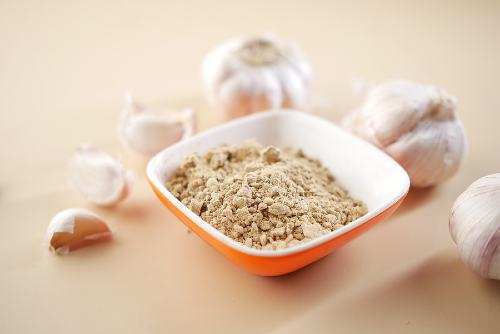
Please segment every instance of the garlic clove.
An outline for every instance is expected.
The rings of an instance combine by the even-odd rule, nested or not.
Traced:
[[[70,179],[75,188],[90,202],[102,206],[111,206],[123,200],[128,194],[132,184],[133,178],[132,172],[126,171],[123,165],[118,161],[108,154],[97,149],[89,145],[81,145],[75,152],[70,161],[69,168],[69,172]]]
[[[457,127],[461,128],[461,123],[456,124],[448,122],[436,122],[425,120],[420,122],[413,130],[402,136],[399,140],[388,146],[385,149],[394,159],[398,161],[411,177],[411,181],[414,186],[427,187],[447,178],[450,175],[455,174],[459,167],[463,152],[465,149],[465,143],[463,131],[457,130]]]
[[[125,103],[120,124],[120,131],[122,139],[129,147],[137,152],[150,157],[163,149],[179,141],[186,139],[194,134],[196,122],[194,112],[190,109],[185,109],[180,111],[164,112],[153,111],[138,103],[134,102],[130,94],[126,94]]]
[[[46,241],[50,250],[59,255],[66,255],[72,250],[92,244],[98,241],[108,240],[111,236],[111,232],[105,221],[89,210],[75,208],[65,210],[57,214],[50,222],[47,230]]]
[[[267,70],[253,71],[255,72],[237,74],[225,82],[220,89],[220,104],[223,109],[232,111],[233,116],[242,116],[246,114],[264,110],[277,108],[281,105],[282,99],[282,93],[279,81]]]
[[[283,92],[282,103],[282,107],[287,108],[296,108],[301,109],[305,108],[307,101],[306,89],[304,81],[300,77],[296,70],[290,68],[285,66],[279,66],[276,70],[277,75],[281,84]]]
[[[302,50],[295,42],[283,40],[272,34],[268,34],[264,37],[274,42],[278,47],[279,51],[285,60],[285,61],[279,65],[285,66],[290,65],[289,68],[293,70],[298,74],[299,78],[301,78],[306,86],[310,85],[314,76],[313,69],[311,64]]]
[[[202,68],[202,76],[203,82],[207,90],[208,96],[211,102],[215,103],[216,99],[217,91],[222,82],[229,78],[234,74],[237,73],[240,67],[240,63],[237,57],[232,56],[234,50],[238,49],[240,44],[240,40],[233,39],[214,48],[207,55],[203,61]]]
[[[449,225],[450,233],[454,242],[457,244],[460,256],[465,263],[482,277],[500,280],[500,173],[480,178],[469,186],[456,200],[450,212]]]
[[[366,126],[364,118],[363,118],[359,109],[356,109],[348,114],[342,119],[340,123],[342,127],[365,139],[372,138],[373,136],[373,131],[367,126]]]
[[[268,109],[285,108],[305,109],[309,95],[312,72],[311,66],[297,47],[291,43],[283,41],[271,35],[264,35],[251,38],[239,38],[230,40],[215,48],[205,56],[202,68],[203,79],[210,102],[222,110],[229,118],[238,117],[243,115]]]
[[[371,142],[384,150],[403,166],[407,170],[413,187],[427,187],[446,180],[456,172],[463,158],[466,148],[465,132],[462,125],[456,116],[456,100],[441,89],[435,86],[424,85],[406,81],[392,81],[376,86],[368,92],[366,99],[361,108],[350,113],[342,122],[343,126],[359,136]]]

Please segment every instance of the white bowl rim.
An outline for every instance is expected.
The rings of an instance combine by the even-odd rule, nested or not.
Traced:
[[[201,132],[193,136],[166,148],[157,154],[148,162],[146,174],[149,180],[162,195],[199,227],[224,244],[237,251],[248,255],[260,257],[282,257],[302,252],[320,245],[340,236],[366,223],[391,207],[406,195],[409,189],[410,181],[407,173],[401,166],[383,151],[371,144],[343,129],[332,122],[323,118],[304,112],[288,109],[280,109],[256,113],[233,120]],[[381,153],[390,161],[396,169],[403,173],[405,182],[401,184],[401,188],[398,194],[394,196],[384,204],[373,210],[361,217],[339,229],[326,234],[322,236],[292,247],[278,250],[261,250],[249,247],[228,237],[206,222],[183,204],[173,195],[165,187],[155,173],[155,166],[161,162],[161,156],[168,151],[184,144],[193,139],[198,139],[208,137],[212,134],[228,127],[232,127],[239,124],[243,124],[251,120],[262,118],[262,119],[275,117],[281,115],[285,112],[292,116],[297,116],[315,119],[317,121],[329,123],[332,126],[336,127],[351,137],[351,140],[362,141]]]

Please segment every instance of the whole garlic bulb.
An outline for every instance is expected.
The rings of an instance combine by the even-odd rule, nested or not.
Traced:
[[[284,108],[304,109],[309,96],[310,84],[312,77],[312,67],[295,45],[269,35],[264,35],[256,37],[232,39],[215,48],[205,56],[202,68],[203,78],[210,101],[225,112],[228,118],[232,118],[255,112],[269,109]]]
[[[465,153],[466,141],[463,127],[456,115],[456,99],[448,94],[442,89],[436,86],[420,84],[408,81],[390,81],[374,87],[368,93],[364,103],[360,109],[354,111],[343,120],[343,126],[363,138],[378,146],[400,163],[410,176],[412,187],[427,187],[443,181],[452,176],[457,170]]]
[[[72,183],[79,192],[89,201],[97,205],[104,206],[111,206],[116,204],[125,198],[128,194],[132,184],[132,180],[133,176],[132,172],[125,170],[124,166],[118,161],[108,154],[97,149],[89,145],[83,145],[78,147],[70,161],[69,168],[69,176]]]
[[[65,255],[75,249],[89,245],[98,241],[109,239],[111,232],[104,220],[89,210],[83,209],[76,208],[65,210],[57,214],[50,222],[47,230],[46,241],[50,250],[59,255]]]
[[[137,152],[150,157],[163,149],[194,134],[196,123],[195,115],[192,109],[186,109],[179,111],[173,111],[161,112],[152,110],[139,103],[135,102],[130,94],[126,94],[125,101],[120,124],[120,131],[123,141],[131,148]]]
[[[461,258],[466,264],[483,277],[500,280],[500,173],[480,178],[469,186],[456,200],[451,210],[449,221],[449,227],[452,238],[458,247]]]

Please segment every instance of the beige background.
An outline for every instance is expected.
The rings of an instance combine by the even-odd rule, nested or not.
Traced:
[[[457,195],[477,177],[500,171],[500,92],[500,2],[496,1],[384,1],[339,3],[310,1],[251,1],[183,2],[67,1],[1,1],[0,8],[0,333],[114,333],[231,332],[323,332],[422,333],[500,333],[500,282],[482,280],[468,270],[459,260],[447,226],[448,211]],[[375,81],[395,77],[440,84],[457,96],[469,141],[469,155],[458,174],[443,185],[427,191],[413,191],[396,215],[330,256],[298,272],[279,278],[260,278],[236,268],[191,233],[157,201],[144,179],[145,160],[121,148],[115,130],[124,92],[130,89],[139,99],[162,106],[193,106],[200,115],[202,129],[218,124],[218,114],[205,105],[199,79],[199,62],[210,47],[232,35],[273,31],[300,44],[313,62],[316,72],[315,90],[322,98],[322,114],[336,122],[360,100],[351,90],[351,81],[355,76]],[[138,179],[131,197],[115,209],[93,208],[72,191],[66,180],[66,163],[75,146],[87,141],[120,156],[137,172]],[[112,243],[82,249],[65,258],[50,255],[42,246],[45,229],[53,214],[68,207],[90,207],[106,217],[116,234]]]

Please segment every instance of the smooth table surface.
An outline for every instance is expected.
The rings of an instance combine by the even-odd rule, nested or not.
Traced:
[[[336,3],[324,1],[279,2],[257,1],[245,5],[237,1],[205,2],[37,1],[0,1],[0,267],[0,333],[93,333],[256,332],[423,333],[500,333],[500,282],[481,279],[462,265],[448,231],[448,212],[454,200],[474,179],[500,171],[500,43],[500,1],[390,1]],[[199,114],[201,130],[221,123],[221,116],[205,102],[199,77],[200,63],[207,50],[229,36],[270,31],[298,42],[314,65],[317,113],[336,122],[361,101],[351,89],[352,78],[360,77],[374,82],[396,77],[439,84],[459,98],[459,112],[469,140],[468,155],[456,177],[433,189],[412,191],[397,214],[330,256],[295,273],[277,278],[256,277],[234,266],[184,227],[155,197],[144,178],[146,160],[120,146],[116,128],[124,92],[129,90],[140,100],[164,107],[193,107]],[[121,158],[138,176],[131,197],[114,209],[101,209],[88,204],[68,185],[66,171],[68,158],[79,143],[91,143]],[[52,255],[42,246],[46,228],[53,215],[68,207],[91,208],[107,219],[115,234],[112,242],[76,251],[66,258]]]

